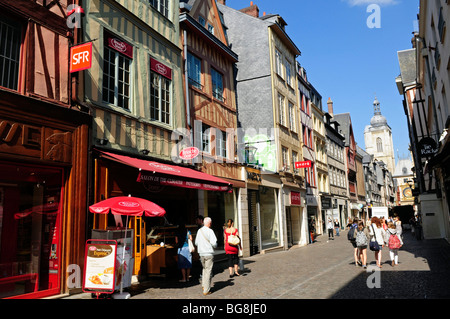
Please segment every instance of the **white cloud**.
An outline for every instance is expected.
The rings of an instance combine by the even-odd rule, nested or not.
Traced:
[[[376,4],[381,6],[385,6],[394,5],[398,4],[400,2],[397,0],[343,0],[346,2],[351,6],[363,6],[372,4]]]

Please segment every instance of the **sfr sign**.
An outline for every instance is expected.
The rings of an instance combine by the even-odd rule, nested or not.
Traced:
[[[72,47],[71,46],[70,53],[70,73],[76,72],[87,69],[91,68],[92,64],[92,42],[87,43]]]

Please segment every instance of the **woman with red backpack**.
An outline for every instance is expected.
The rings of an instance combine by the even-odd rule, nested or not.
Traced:
[[[388,228],[385,235],[385,242],[387,243],[389,250],[391,262],[392,267],[397,266],[398,266],[398,252],[401,247],[402,247],[403,243],[401,236],[398,232],[394,223],[390,222],[389,224],[388,222]]]

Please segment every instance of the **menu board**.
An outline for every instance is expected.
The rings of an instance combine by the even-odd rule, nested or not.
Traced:
[[[113,240],[88,240],[86,243],[84,279],[83,290],[94,291],[100,291],[104,293],[110,292],[110,293],[114,292],[115,285],[116,267],[117,242]]]

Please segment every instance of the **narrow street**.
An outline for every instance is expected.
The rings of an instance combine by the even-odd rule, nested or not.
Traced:
[[[404,245],[399,253],[399,266],[393,267],[389,263],[389,253],[386,247],[383,251],[383,264],[380,273],[375,265],[374,252],[368,251],[368,270],[355,266],[353,256],[353,248],[347,239],[346,231],[330,242],[326,236],[319,236],[318,241],[305,247],[296,247],[286,251],[254,256],[245,259],[245,271],[238,277],[229,278],[226,262],[215,262],[212,293],[204,298],[197,276],[199,269],[193,269],[194,276],[189,283],[179,283],[177,278],[158,278],[130,287],[131,299],[181,299],[222,300],[267,299],[271,300],[282,299],[435,299],[450,298],[450,245],[444,240],[428,240],[418,241],[407,231],[404,235]],[[68,297],[72,299],[91,299],[89,293]]]

